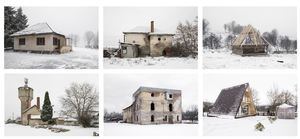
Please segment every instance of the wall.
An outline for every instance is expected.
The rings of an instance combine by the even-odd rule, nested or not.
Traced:
[[[47,34],[43,35],[36,35],[20,36],[14,37],[14,50],[31,51],[54,51],[55,48],[59,46],[53,46],[53,37],[56,37],[61,40],[60,41],[61,46],[65,46],[66,44],[66,40],[63,36],[52,34]],[[36,45],[36,39],[39,37],[44,37],[45,39],[45,45]],[[25,45],[19,45],[19,38],[25,38]]]
[[[125,34],[124,37],[125,42],[124,43],[137,44],[141,45],[139,47],[139,56],[148,56],[150,54],[150,50],[148,38],[148,35],[146,34],[137,33],[135,34],[129,33],[131,34]]]
[[[165,48],[170,47],[172,46],[173,36],[171,35],[151,35],[150,38],[150,55],[153,56],[163,56],[163,52]],[[160,41],[159,39],[160,37]]]

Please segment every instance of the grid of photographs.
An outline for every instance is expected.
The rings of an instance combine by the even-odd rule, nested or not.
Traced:
[[[133,4],[120,0],[87,1],[74,0],[74,3],[60,0],[61,5],[56,4],[59,0],[43,2],[36,0],[4,0],[1,4],[2,45],[4,49],[0,54],[3,59],[1,65],[1,99],[2,113],[1,136],[14,138],[38,136],[70,136],[74,137],[127,138],[136,137],[149,138],[155,136],[161,138],[171,136],[175,138],[231,138],[232,136],[249,138],[253,136],[281,136],[294,138],[298,136],[298,64],[297,47],[299,10],[300,2],[293,0],[288,4],[278,0],[271,4],[267,2],[248,4],[235,0],[218,0],[186,1],[176,0],[172,3],[153,1],[142,2],[137,0],[127,0],[137,3]]]

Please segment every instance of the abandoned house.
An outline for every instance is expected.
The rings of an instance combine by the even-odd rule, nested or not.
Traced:
[[[232,52],[236,54],[244,56],[257,55],[266,55],[267,53],[267,49],[269,45],[269,43],[260,35],[259,31],[258,31],[250,25],[246,26],[245,26],[242,31],[233,42],[232,45]]]
[[[277,114],[276,112],[278,119],[295,119],[295,112],[296,108],[294,106],[290,105],[283,103],[285,104],[282,104],[278,106],[277,107]]]
[[[235,117],[233,118],[238,118],[257,115],[256,114],[256,109],[254,104],[251,90],[248,83],[247,83],[239,85],[223,89],[221,91],[218,97],[213,106],[210,110],[208,114],[208,116],[214,116],[212,117],[224,115],[233,116]]]
[[[130,106],[123,109],[123,120],[125,123],[144,124],[168,124],[181,123],[182,119],[182,103],[181,90],[166,89],[158,88],[144,87],[140,87],[133,95],[134,102],[133,100],[133,102]]]
[[[121,57],[126,58],[149,56],[155,57],[156,56],[164,56],[168,55],[166,50],[172,46],[172,43],[174,34],[161,32],[154,28],[154,21],[151,21],[151,25],[150,28],[146,27],[136,27],[133,29],[129,31],[125,32],[123,32],[124,36],[124,42],[120,43],[121,48],[122,52],[121,53]]]
[[[40,23],[33,25],[26,28],[25,29],[12,34],[11,37],[13,37],[14,41],[14,48],[12,48],[16,51],[23,51],[40,52],[44,52],[51,53],[55,52],[64,53],[69,52],[73,49],[72,48],[70,44],[70,40],[63,35],[54,31],[47,23]]]

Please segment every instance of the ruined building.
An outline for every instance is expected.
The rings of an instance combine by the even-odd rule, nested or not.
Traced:
[[[140,87],[133,95],[133,99],[134,99],[133,103],[129,106],[123,109],[123,121],[127,123],[142,124],[168,124],[181,123],[182,119],[182,103],[181,90],[166,89],[158,88],[144,87]]]
[[[151,21],[151,25],[149,29],[149,27],[142,27],[140,26],[133,29],[129,31],[123,32],[124,36],[124,41],[120,43],[121,48],[122,52],[121,53],[121,57],[131,58],[136,57],[151,56],[155,57],[156,56],[164,56],[168,55],[168,51],[172,45],[173,38],[174,34],[162,32],[154,28],[154,21]]]

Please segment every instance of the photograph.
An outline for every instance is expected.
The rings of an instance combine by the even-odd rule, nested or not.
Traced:
[[[202,21],[203,29],[203,68],[207,69],[297,69],[297,7],[203,7],[203,17]]]
[[[198,53],[198,12],[197,7],[104,7],[103,21],[104,35],[103,45],[104,68],[109,69],[143,69],[147,68],[154,69],[197,69]]]
[[[203,95],[203,135],[206,136],[297,136],[297,79],[296,74],[225,74],[219,73],[217,74],[205,74],[203,81],[204,90]]]
[[[104,136],[194,136],[198,135],[198,99],[197,74],[104,74]]]
[[[98,60],[99,56],[98,43],[98,7],[18,7],[4,6],[4,65],[5,69],[98,69]]]
[[[99,136],[99,89],[98,74],[5,74],[5,100],[4,104],[5,109],[4,112],[5,116],[4,133],[5,136]]]

